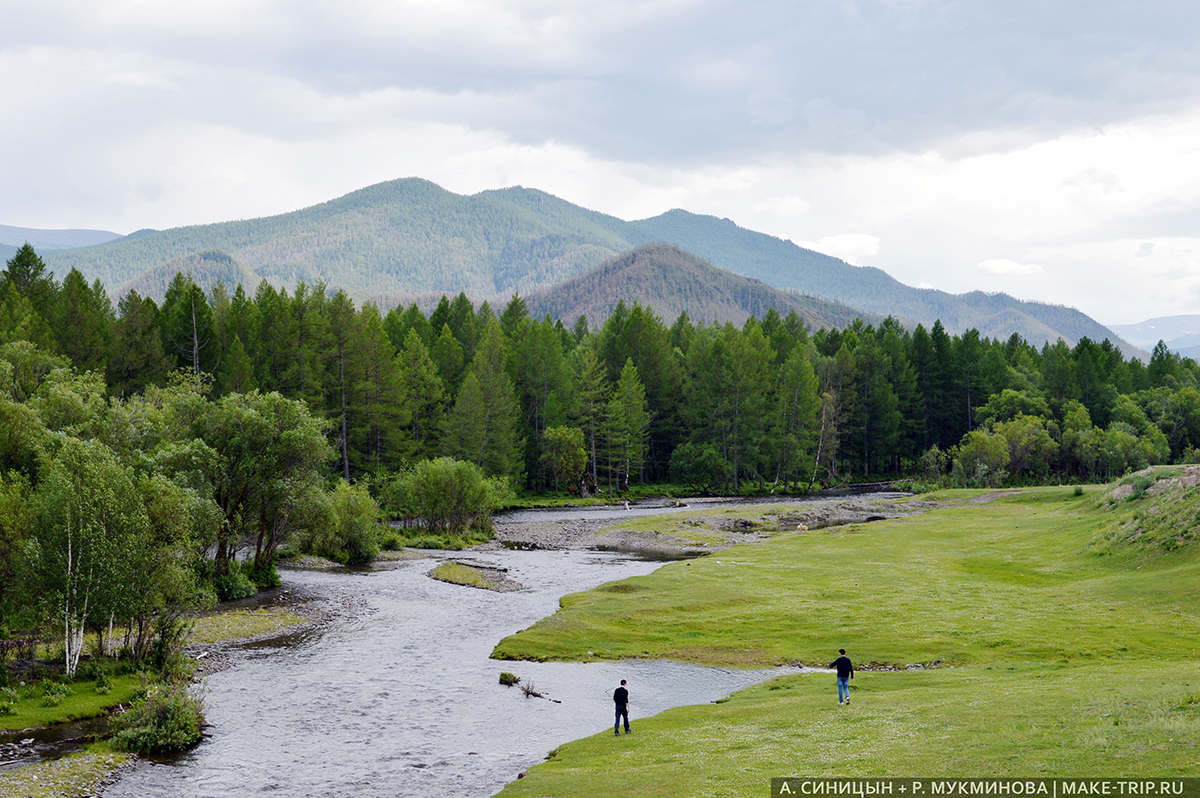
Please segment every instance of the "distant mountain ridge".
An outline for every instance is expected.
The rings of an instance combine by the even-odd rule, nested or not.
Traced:
[[[720,269],[683,250],[668,244],[651,244],[641,246],[617,256],[587,272],[525,297],[530,314],[538,318],[548,315],[570,325],[582,314],[594,327],[608,317],[619,302],[649,307],[669,322],[685,311],[692,321],[707,324],[730,321],[740,326],[751,316],[761,318],[773,307],[783,316],[794,310],[809,328],[846,327],[865,314],[847,306],[774,288],[762,282]],[[867,321],[879,321],[878,317],[867,314]]]
[[[1082,337],[1114,339],[1130,355],[1138,351],[1079,310],[979,292],[957,295],[903,285],[880,269],[856,266],[778,238],[741,228],[730,220],[675,210],[648,219],[628,221],[577,206],[539,190],[516,187],[486,191],[468,196],[454,194],[426,180],[409,178],[377,184],[311,207],[275,216],[138,233],[97,246],[45,253],[48,264],[60,276],[73,267],[111,287],[131,284],[141,274],[177,259],[205,252],[222,252],[255,280],[265,279],[282,286],[322,281],[360,298],[400,299],[461,291],[478,299],[506,298],[514,292],[528,295],[572,278],[638,246],[658,242],[675,245],[717,267],[783,289],[842,303],[868,314],[891,315],[928,325],[939,318],[951,333],[974,327],[988,337],[1006,337],[1015,332],[1037,344],[1062,337],[1072,344]]]
[[[14,251],[27,242],[39,251],[59,250],[98,245],[121,238],[121,234],[108,231],[85,229],[45,229],[18,227],[0,224],[0,244],[7,249]]]
[[[1145,349],[1152,349],[1161,339],[1169,350],[1185,357],[1200,358],[1200,314],[1188,314],[1171,316],[1157,317],[1135,324],[1109,325],[1109,328],[1132,343]]]

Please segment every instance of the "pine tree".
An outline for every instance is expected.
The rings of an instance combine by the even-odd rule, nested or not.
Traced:
[[[98,283],[90,287],[78,270],[72,269],[63,284],[56,307],[58,342],[58,351],[67,357],[77,369],[103,371],[107,358],[112,310],[102,286]]]
[[[584,431],[585,443],[589,457],[589,469],[593,491],[599,484],[599,446],[607,404],[608,387],[604,369],[597,356],[594,346],[585,342],[575,350],[577,361],[573,394],[572,421]]]
[[[163,383],[170,368],[170,362],[163,350],[157,308],[152,299],[140,297],[136,291],[130,291],[118,303],[118,317],[113,326],[107,370],[109,389],[115,396],[128,396],[142,391],[149,385]]]
[[[436,435],[442,418],[445,394],[442,382],[437,369],[417,330],[410,328],[401,349],[397,355],[397,365],[402,388],[402,403],[407,409],[410,420],[410,430],[411,450],[423,456],[431,456],[435,453]]]
[[[503,333],[498,322],[491,317],[482,333],[475,357],[468,370],[454,406],[446,421],[446,450],[460,459],[470,460],[492,475],[503,475],[519,481],[522,471],[522,443],[518,435],[519,408],[512,383],[506,369],[506,350]]]
[[[374,471],[399,465],[404,454],[402,428],[410,422],[402,400],[402,389],[393,351],[376,306],[368,303],[359,311],[346,359],[349,403],[347,415],[351,459],[362,469]]]
[[[210,306],[203,292],[188,275],[181,272],[176,274],[164,297],[160,318],[164,351],[180,366],[190,369],[196,375],[212,371],[217,362],[218,344]]]
[[[646,407],[646,395],[637,370],[631,359],[627,359],[615,386],[607,407],[605,423],[606,449],[608,457],[610,487],[614,479],[619,490],[627,487],[632,475],[641,472],[646,452],[650,417]]]

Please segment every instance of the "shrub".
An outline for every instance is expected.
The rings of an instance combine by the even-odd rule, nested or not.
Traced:
[[[257,590],[255,583],[245,571],[240,562],[229,560],[226,573],[222,575],[215,575],[213,579],[213,585],[220,600],[231,600],[248,597],[255,594]]]
[[[322,525],[311,529],[301,542],[301,551],[347,565],[361,565],[372,561],[379,553],[379,535],[378,524],[380,513],[379,507],[364,485],[351,485],[344,481],[339,481],[338,485],[327,495],[328,520]]]
[[[0,687],[0,716],[15,714],[15,706],[18,696],[15,690],[5,687]]]
[[[176,752],[190,747],[200,740],[203,715],[201,699],[188,693],[185,684],[151,684],[126,712],[117,718],[114,724],[115,733],[112,739],[113,746],[119,750],[143,754]]]
[[[1084,495],[1084,491],[1082,486],[1075,486],[1073,491],[1073,495],[1077,497]]]
[[[187,682],[195,674],[196,662],[186,655],[184,651],[190,630],[190,624],[177,614],[168,613],[156,617],[154,628],[154,635],[149,654],[150,663],[165,682]]]
[[[490,534],[492,510],[507,498],[508,486],[504,480],[486,478],[481,470],[474,463],[444,457],[419,462],[400,479],[395,500],[402,514],[419,517],[428,533],[460,535],[471,529]]]
[[[518,684],[520,680],[519,677],[512,673],[508,672],[501,672],[499,676],[499,684],[506,686],[512,686]]]
[[[41,687],[41,691],[42,697],[41,706],[46,707],[58,707],[71,693],[71,689],[66,685],[52,681],[44,681]]]
[[[403,548],[404,544],[401,534],[396,530],[385,527],[381,527],[379,544],[382,549],[390,551],[395,551]]]

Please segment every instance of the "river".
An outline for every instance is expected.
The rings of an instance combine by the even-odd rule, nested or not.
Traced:
[[[495,551],[470,556],[505,568],[527,590],[499,593],[442,583],[426,577],[430,560],[408,561],[395,570],[362,573],[286,571],[284,585],[354,609],[316,631],[252,649],[232,667],[207,677],[203,689],[211,735],[196,748],[173,761],[139,763],[103,793],[107,796],[219,796],[272,793],[290,796],[491,796],[559,744],[612,727],[612,691],[623,677],[629,681],[634,734],[640,718],[677,706],[711,701],[785,670],[726,670],[659,661],[575,663],[500,662],[488,658],[496,641],[556,611],[561,595],[654,570],[663,564],[619,554],[581,551]],[[524,696],[520,689],[498,685],[501,670],[514,672],[560,703]]]

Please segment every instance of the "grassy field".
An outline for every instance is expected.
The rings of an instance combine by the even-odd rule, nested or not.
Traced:
[[[560,612],[499,643],[497,656],[542,659],[655,657],[734,666],[786,663],[827,664],[843,646],[859,664],[942,663],[938,669],[859,673],[852,705],[838,708],[831,675],[788,676],[738,693],[722,704],[675,709],[634,723],[635,735],[617,740],[608,732],[561,747],[553,758],[507,788],[503,795],[579,796],[614,793],[636,782],[638,795],[763,795],[771,775],[1065,775],[1200,774],[1200,552],[1178,531],[1171,546],[1138,544],[1162,502],[1105,502],[1106,488],[1094,487],[1077,496],[1073,488],[1039,488],[982,501],[981,493],[957,492],[937,496],[945,507],[910,518],[775,537],[564,598]],[[1199,519],[1200,498],[1184,493],[1168,504],[1173,517]],[[1114,529],[1124,530],[1125,545],[1114,545]]]
[[[18,695],[13,714],[0,715],[0,731],[22,729],[45,726],[50,724],[98,716],[117,704],[128,702],[140,687],[141,679],[136,673],[109,677],[111,685],[106,693],[98,693],[93,682],[79,681],[66,686],[70,693],[54,706],[42,706],[45,701],[39,685],[35,684],[14,688]]]

